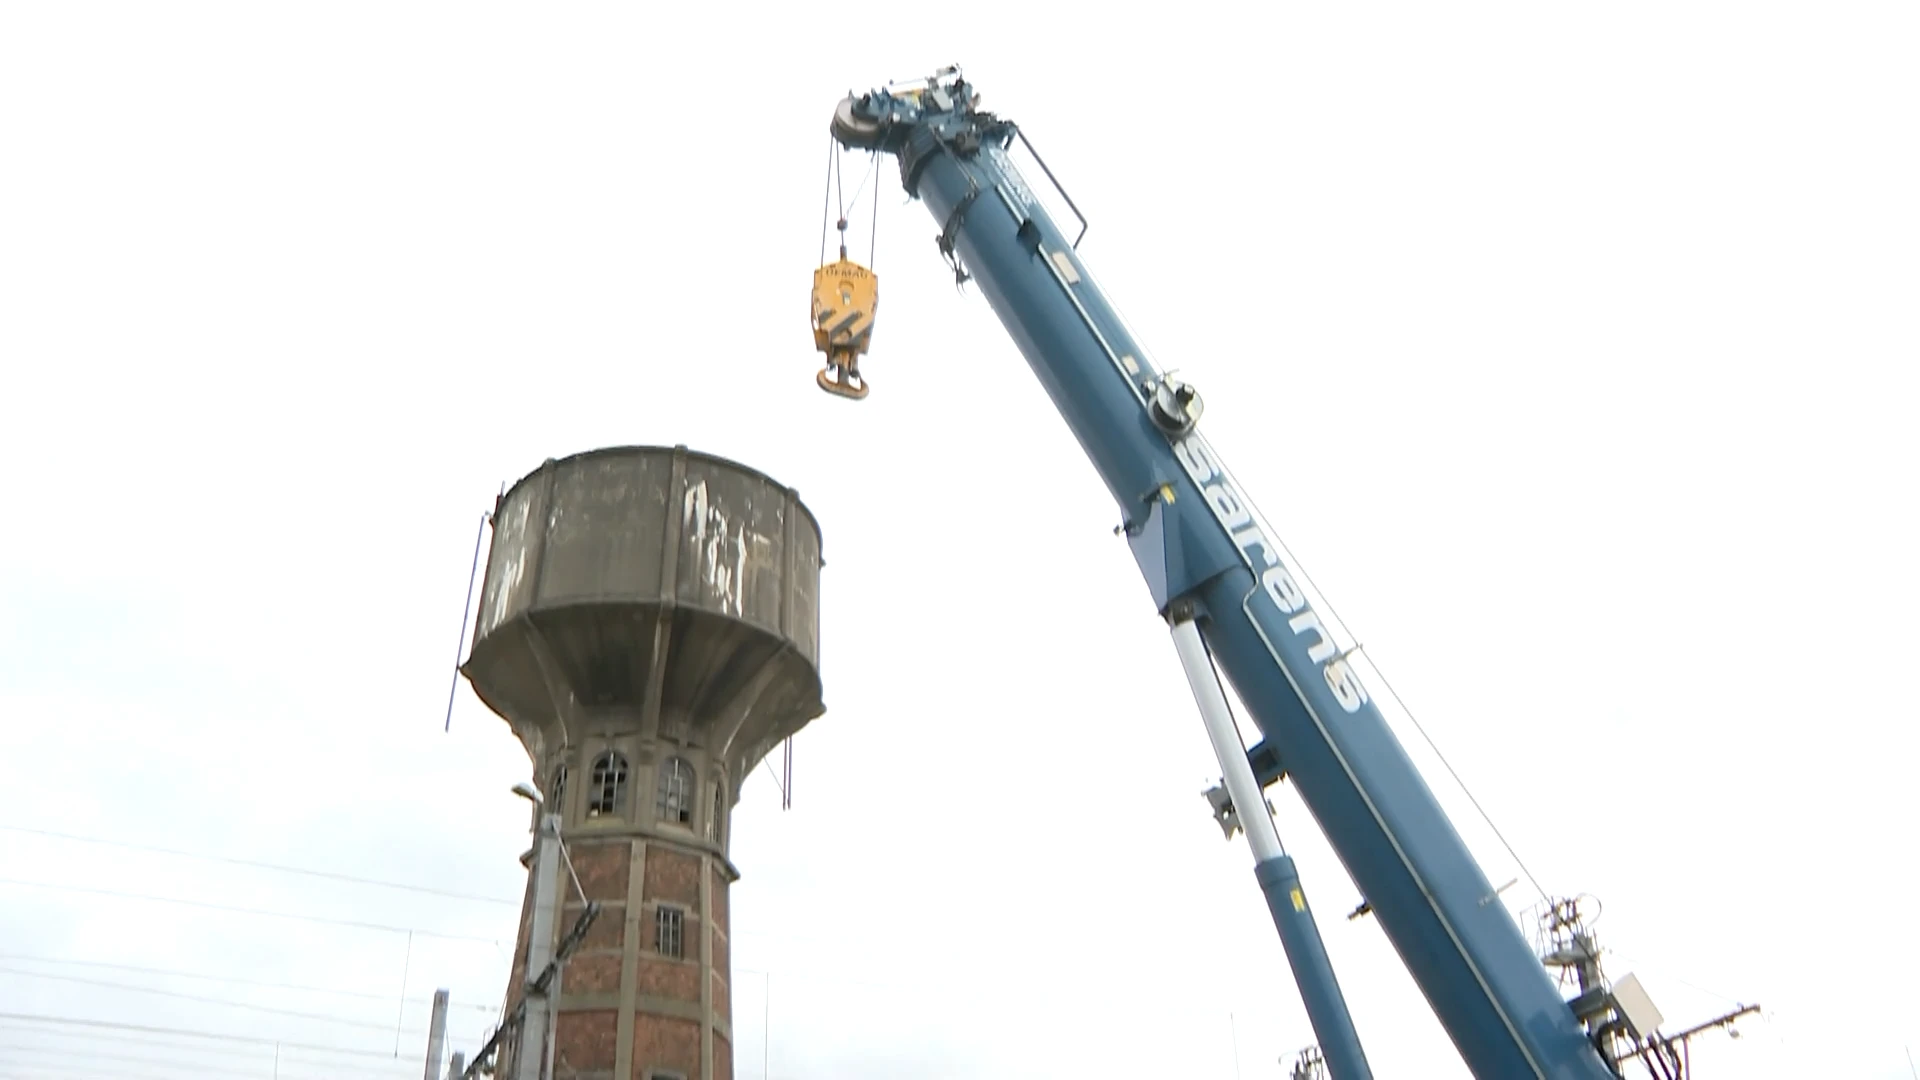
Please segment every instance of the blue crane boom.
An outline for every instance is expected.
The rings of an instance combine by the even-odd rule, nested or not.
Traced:
[[[1218,725],[1226,704],[1216,680],[1208,694],[1195,665],[1210,662],[1223,672],[1262,732],[1260,780],[1290,778],[1464,1060],[1476,1077],[1606,1080],[1617,1075],[1594,1045],[1382,716],[1329,619],[1316,609],[1302,575],[1198,429],[1202,402],[1194,391],[1157,371],[1093,280],[1068,237],[1039,202],[1006,153],[1021,134],[1015,125],[987,111],[955,68],[918,84],[848,96],[836,109],[831,132],[842,146],[896,155],[906,191],[929,209],[941,228],[939,244],[959,279],[976,282],[1120,507],[1125,532],[1157,610],[1170,625],[1218,750],[1226,737]],[[1369,1075],[1316,931],[1278,841],[1257,842],[1254,817],[1273,829],[1236,732],[1221,762],[1237,815],[1256,851],[1257,871],[1327,1061],[1337,1080]]]

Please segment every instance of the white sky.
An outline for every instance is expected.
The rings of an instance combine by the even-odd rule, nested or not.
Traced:
[[[736,1075],[753,1079],[1088,1075],[1270,1077],[1310,1035],[1240,842],[1223,843],[1198,797],[1218,770],[1098,481],[978,293],[955,294],[927,213],[881,173],[874,397],[857,406],[818,393],[804,309],[819,236],[826,120],[840,94],[960,61],[994,108],[1021,121],[1094,225],[1081,251],[1154,355],[1208,395],[1207,430],[1547,890],[1599,896],[1613,973],[1638,972],[1675,1027],[1754,1000],[1769,1014],[1696,1049],[1700,1077],[1906,1077],[1920,1006],[1902,901],[1914,886],[1914,526],[1917,17],[1897,4],[1342,5],[1329,11],[1188,3],[1094,23],[1061,5],[719,6],[69,3],[0,10],[0,854],[0,1076],[273,1076],[270,1048],[12,1020],[19,1013],[254,1035],[387,1057],[282,1049],[280,1076],[418,1076],[431,990],[453,990],[455,1048],[475,1049],[505,986],[515,908],[48,837],[48,831],[517,899],[526,758],[463,686],[449,735],[440,732],[475,527],[498,487],[554,456],[614,443],[686,444],[759,466],[801,491],[825,529],[823,644],[829,711],[798,740],[793,810],[759,774],[735,821]],[[1464,1076],[1442,1034],[1333,859],[1286,791],[1275,798],[1379,1077]],[[1520,873],[1420,746],[1412,747],[1497,884]],[[221,911],[76,890],[112,890],[452,935],[451,939]]]

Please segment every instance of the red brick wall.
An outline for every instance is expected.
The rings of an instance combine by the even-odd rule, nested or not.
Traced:
[[[620,951],[624,944],[625,905],[607,905],[584,935],[575,955],[600,950]],[[577,905],[562,908],[562,933],[571,928],[584,909]],[[650,926],[644,940],[651,941]]]
[[[556,1074],[563,1076],[578,1072],[608,1071],[614,1069],[617,1040],[617,1018],[614,1010],[560,1012],[555,1019],[554,1061]]]
[[[629,897],[633,854],[630,840],[583,838],[569,846],[574,868],[587,895],[605,906],[568,965],[562,989],[568,998],[619,994],[627,904],[639,903],[637,995],[697,1004],[701,996],[700,935],[709,934],[712,950],[712,1003],[716,1019],[725,1024],[731,1013],[731,944],[727,933],[729,880],[717,866],[709,870],[706,858],[655,843],[647,846],[641,873],[641,897]],[[701,1076],[701,1025],[695,1021],[641,1011],[633,1018],[633,1076],[617,1080],[648,1080],[650,1070],[667,1070],[694,1080],[733,1080],[732,1046],[715,1032],[712,1077]],[[563,1010],[556,1019],[555,1080],[608,1080],[613,1077],[618,1026],[616,1010]],[[684,913],[684,959],[672,960],[654,952],[654,916],[660,903],[679,907]],[[560,930],[570,927],[582,911],[569,879],[563,884]],[[700,889],[703,873],[710,873],[711,925],[702,924]],[[515,973],[525,968],[527,912],[523,905],[521,931],[516,946]]]
[[[603,902],[624,903],[627,897],[631,842],[622,838],[614,841],[597,843],[583,842],[570,843],[568,848],[574,870],[580,880],[580,886],[588,898]]]
[[[635,1077],[645,1080],[650,1069],[662,1069],[678,1072],[689,1078],[700,1078],[701,1040],[701,1026],[693,1021],[674,1018],[649,1016],[635,1023],[634,1040],[634,1055]]]
[[[693,1002],[699,1002],[699,967],[697,963],[662,959],[643,955],[639,962],[638,991],[640,995],[668,998]]]
[[[620,987],[622,956],[618,951],[577,954],[569,960],[564,970],[561,987],[562,995],[618,994]]]
[[[646,858],[644,890],[644,899],[649,901],[662,900],[685,907],[692,915],[698,915],[699,909],[697,884],[700,871],[700,858],[655,846],[649,848]]]

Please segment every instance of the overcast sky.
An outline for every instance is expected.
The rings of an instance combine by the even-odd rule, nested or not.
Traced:
[[[755,465],[798,489],[823,524],[823,716],[797,740],[792,810],[764,771],[748,785],[734,825],[737,1076],[792,1080],[999,1076],[1270,1077],[1311,1036],[1241,843],[1224,843],[1198,794],[1218,775],[1184,681],[1096,477],[977,291],[955,292],[924,207],[908,203],[890,163],[877,174],[880,315],[863,404],[821,395],[804,312],[818,249],[827,117],[840,94],[959,61],[995,109],[1021,122],[1093,224],[1081,253],[1151,351],[1207,395],[1206,430],[1546,891],[1599,897],[1611,973],[1638,973],[1676,1028],[1748,1001],[1768,1010],[1694,1052],[1700,1077],[1907,1077],[1920,1008],[1903,902],[1915,883],[1914,490],[1920,79],[1910,4],[1339,5],[1336,11],[1193,2],[1119,17],[1038,4],[895,6],[67,3],[0,8],[0,1077],[272,1077],[274,1047],[179,1032],[280,1039],[279,1077],[419,1076],[430,993],[452,990],[454,1048],[476,1049],[506,986],[526,833],[522,750],[463,686],[441,732],[476,527],[499,486],[560,455],[612,444],[685,444]],[[1466,1075],[1375,923],[1343,918],[1359,897],[1288,790],[1274,798],[1379,1077]],[[1538,896],[1400,713],[1389,716],[1513,907]],[[447,896],[190,857],[183,852],[428,888]]]

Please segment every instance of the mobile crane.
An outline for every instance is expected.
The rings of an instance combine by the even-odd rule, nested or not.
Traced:
[[[907,194],[925,204],[940,225],[937,243],[960,283],[976,283],[1120,506],[1123,533],[1173,641],[1223,773],[1223,787],[1207,794],[1228,836],[1242,831],[1317,1041],[1295,1075],[1324,1066],[1336,1080],[1366,1080],[1372,1074],[1291,859],[1282,847],[1263,791],[1288,778],[1330,843],[1468,1067],[1476,1077],[1610,1080],[1629,1057],[1641,1059],[1655,1076],[1678,1077],[1686,1066],[1675,1041],[1658,1036],[1659,1017],[1631,977],[1609,985],[1576,909],[1555,906],[1547,956],[1530,944],[1387,724],[1354,663],[1356,647],[1199,430],[1203,401],[1194,388],[1156,370],[1077,255],[1086,220],[1061,190],[1081,232],[1070,241],[1008,156],[1016,139],[1032,151],[1017,125],[988,111],[955,66],[927,78],[845,97],[832,115],[830,135],[839,148],[895,156]],[[871,272],[847,258],[842,208],[840,260],[816,270],[812,305],[816,347],[828,357],[820,388],[857,401],[869,392],[857,365],[871,342],[879,289]],[[1220,680],[1223,671],[1263,736],[1250,751],[1242,742]],[[1546,969],[1549,963],[1577,976],[1578,994],[1568,1001]]]

